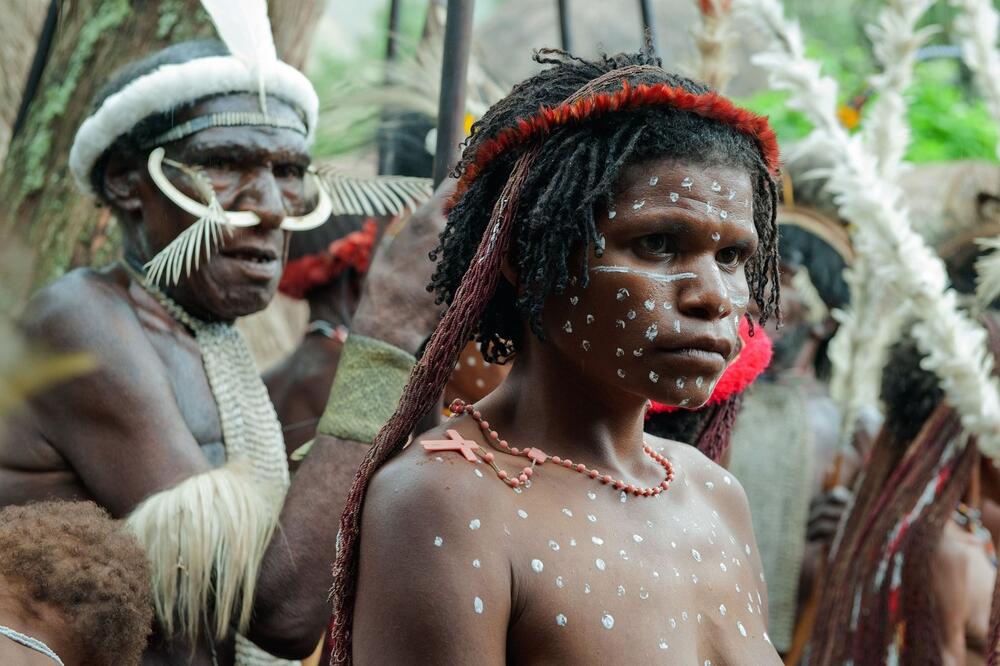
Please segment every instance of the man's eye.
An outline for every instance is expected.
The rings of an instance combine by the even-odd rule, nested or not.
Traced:
[[[643,237],[639,239],[639,245],[642,250],[647,253],[657,255],[663,255],[668,253],[670,249],[668,244],[668,240],[666,236],[662,234],[654,234]]]
[[[728,265],[733,265],[739,262],[741,258],[741,252],[736,248],[731,247],[720,250],[717,254],[717,259],[721,264]]]
[[[274,166],[273,170],[274,174],[277,178],[295,178],[297,179],[304,178],[305,174],[305,168],[299,165],[291,164],[280,164]]]

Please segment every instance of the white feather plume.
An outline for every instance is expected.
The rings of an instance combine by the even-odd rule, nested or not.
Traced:
[[[267,0],[201,0],[213,23],[220,37],[232,55],[243,62],[258,78],[261,103],[262,109],[266,109],[264,78],[266,73],[277,61],[277,55],[267,11]]]
[[[851,292],[850,305],[835,314],[840,326],[830,345],[831,377],[830,394],[842,409],[842,440],[846,443],[853,434],[856,420],[864,405],[878,404],[882,370],[888,358],[888,347],[896,338],[907,314],[907,302],[894,300],[873,276],[871,263],[867,255],[860,255],[844,275]],[[910,137],[910,131],[906,116],[907,103],[904,96],[912,81],[916,52],[937,29],[934,25],[918,31],[916,26],[934,0],[893,0],[882,7],[874,23],[866,27],[882,71],[868,79],[877,97],[863,120],[863,143],[877,162],[878,171],[886,182],[897,182]]]
[[[998,28],[1000,16],[990,0],[950,0],[950,4],[958,10],[953,21],[953,32],[960,42],[964,61],[973,73],[977,85],[985,99],[990,113],[995,122],[1000,124],[1000,54],[997,50]]]
[[[981,450],[992,457],[1000,457],[1000,385],[992,375],[993,360],[986,350],[986,332],[958,309],[956,293],[948,288],[944,265],[911,228],[898,185],[882,177],[877,162],[858,136],[850,136],[836,118],[836,82],[820,74],[818,64],[807,59],[798,25],[787,20],[778,0],[738,0],[738,7],[764,26],[771,43],[753,60],[770,72],[771,88],[790,92],[789,106],[803,111],[816,126],[810,143],[829,152],[836,164],[829,172],[828,186],[834,194],[842,217],[852,223],[852,235],[857,253],[870,259],[873,279],[897,301],[906,301],[918,319],[911,332],[925,357],[922,366],[937,375],[948,400],[961,416],[965,429],[979,436]]]

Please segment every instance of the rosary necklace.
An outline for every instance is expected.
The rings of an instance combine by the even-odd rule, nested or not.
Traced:
[[[656,487],[639,487],[590,468],[581,463],[575,463],[571,460],[549,455],[535,447],[520,449],[512,446],[495,431],[474,406],[456,398],[451,404],[450,408],[454,416],[465,413],[475,420],[492,446],[510,455],[529,458],[531,464],[523,468],[519,474],[513,475],[497,466],[494,452],[484,450],[480,445],[464,438],[454,430],[447,430],[447,440],[421,441],[426,451],[457,451],[471,462],[483,461],[490,466],[501,480],[513,489],[527,485],[535,466],[550,462],[577,472],[601,483],[637,496],[656,496],[667,489],[674,477],[674,467],[667,458],[644,443],[643,452],[665,469],[665,478]]]

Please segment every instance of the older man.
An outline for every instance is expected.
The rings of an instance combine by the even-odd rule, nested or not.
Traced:
[[[213,41],[179,44],[130,65],[111,81],[77,135],[70,162],[79,184],[113,211],[124,233],[124,260],[100,270],[76,270],[44,288],[29,305],[22,320],[28,335],[54,349],[90,352],[99,363],[99,371],[49,390],[14,420],[0,446],[0,506],[48,498],[91,499],[126,521],[145,547],[152,566],[157,623],[143,663],[271,663],[257,646],[283,658],[298,659],[310,654],[322,636],[336,532],[328,518],[337,515],[364,447],[322,434],[291,484],[278,421],[233,320],[264,308],[276,291],[292,230],[307,228],[330,213],[309,178],[309,145],[317,117],[317,99],[307,79],[264,49],[251,54]],[[388,330],[403,372],[436,316],[423,288],[431,266],[412,265],[418,276],[391,269],[377,271],[356,327],[361,335]],[[395,240],[399,256],[426,256],[430,217],[412,223]],[[223,39],[232,43],[232,28],[227,32],[213,13]],[[383,321],[384,303],[393,303],[392,321]]]

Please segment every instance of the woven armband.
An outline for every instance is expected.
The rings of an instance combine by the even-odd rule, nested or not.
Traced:
[[[371,444],[380,429],[393,414],[416,361],[414,356],[385,342],[352,333],[348,337],[342,353],[326,408],[318,426],[317,432],[342,439]]]

